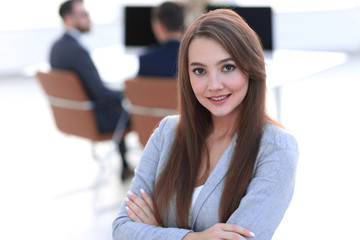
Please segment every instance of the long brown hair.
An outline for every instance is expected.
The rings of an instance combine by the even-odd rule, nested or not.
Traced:
[[[219,208],[220,222],[225,222],[238,207],[241,200],[244,195],[251,180],[262,134],[262,129],[267,119],[265,107],[266,85],[265,81],[266,77],[264,58],[261,44],[256,34],[239,15],[231,10],[220,9],[201,15],[188,29],[184,35],[179,49],[178,70],[178,88],[180,120],[176,130],[175,138],[170,156],[167,164],[157,180],[153,192],[153,199],[156,205],[155,214],[159,222],[165,222],[171,200],[175,201],[177,227],[189,228],[188,219],[192,196],[199,171],[203,154],[206,149],[206,140],[212,127],[211,113],[199,103],[194,94],[190,82],[188,68],[188,51],[190,43],[195,37],[206,37],[215,40],[225,48],[240,69],[249,76],[248,92],[243,101],[237,124],[237,138],[236,145],[227,174]]]

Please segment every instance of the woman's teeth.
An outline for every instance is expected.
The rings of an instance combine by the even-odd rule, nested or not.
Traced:
[[[224,99],[228,96],[222,96],[220,97],[212,97],[211,99],[215,101],[219,101]]]

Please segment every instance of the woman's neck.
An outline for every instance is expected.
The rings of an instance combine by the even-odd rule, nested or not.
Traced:
[[[205,183],[207,179],[215,167],[217,163],[223,154],[233,138],[236,131],[236,118],[232,119],[227,117],[216,117],[212,117],[213,124],[213,128],[206,140],[206,149],[203,149],[208,153],[203,155],[203,158],[198,177],[196,184],[197,187]]]
[[[213,129],[209,137],[210,137],[214,139],[228,138],[232,138],[236,132],[237,120],[237,118],[233,117],[214,117],[213,115],[212,119],[213,125]]]

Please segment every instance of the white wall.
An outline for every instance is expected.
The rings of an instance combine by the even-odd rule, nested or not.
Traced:
[[[356,8],[324,11],[284,13],[274,15],[274,38],[275,48],[280,49],[320,50],[329,51],[344,51],[349,52],[360,51],[360,7]]]
[[[274,49],[314,50],[331,51],[360,52],[360,8],[352,8],[337,10],[312,12],[278,13],[274,12],[273,28],[274,34]],[[0,32],[0,74],[18,72],[24,67],[29,65],[47,62],[49,49],[53,41],[62,33],[62,29],[58,27],[45,29],[33,30],[10,31]],[[117,44],[121,44],[121,36],[122,32],[121,27],[122,16],[120,15],[119,21],[100,25],[95,25],[92,32],[86,36],[84,36],[84,40],[87,44],[90,50],[105,46]]]
[[[63,33],[63,28],[50,28],[48,29],[28,30],[14,31],[0,32],[0,73],[12,73],[17,72],[26,66],[43,62],[47,62],[50,48],[52,43]],[[83,36],[83,39],[86,45],[90,50],[109,45],[118,44],[120,41],[120,33],[119,24],[107,24],[94,26],[92,32]]]

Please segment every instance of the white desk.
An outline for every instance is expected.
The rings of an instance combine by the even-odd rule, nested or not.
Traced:
[[[96,66],[103,81],[110,87],[114,89],[123,89],[123,82],[127,79],[136,76],[138,69],[139,65],[138,60],[138,55],[133,52],[127,52],[124,48],[119,45],[112,45],[108,46],[94,50],[91,54],[93,60]]]
[[[341,64],[347,60],[347,56],[345,53],[337,52],[304,51],[286,50],[278,50],[270,52],[264,52],[265,60],[266,64],[267,78],[267,86],[272,87],[282,86],[289,83],[303,79],[315,74],[331,68]]]
[[[277,51],[267,52],[264,53],[265,57],[267,77],[267,87],[274,92],[276,108],[276,117],[279,122],[281,122],[281,91],[283,86],[306,78],[344,63],[348,58],[345,53],[337,52],[302,51],[286,50],[275,50]]]

